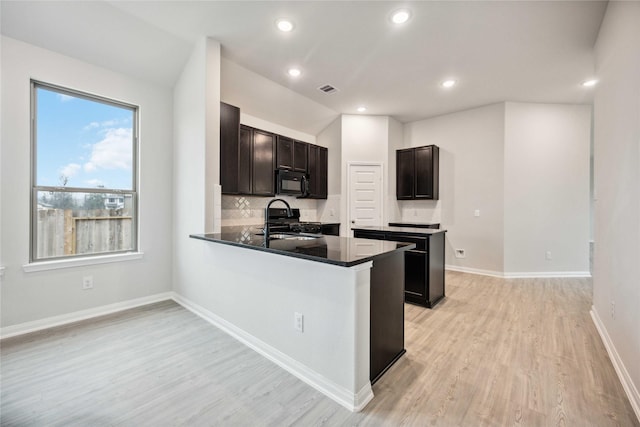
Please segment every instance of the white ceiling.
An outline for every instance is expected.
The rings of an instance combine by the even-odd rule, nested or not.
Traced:
[[[364,1],[178,1],[94,1],[40,2],[3,0],[1,4],[1,34],[169,87],[175,83],[195,41],[205,35],[220,41],[224,57],[275,82],[291,89],[339,113],[355,114],[357,105],[367,105],[367,114],[388,115],[406,122],[501,101],[568,103],[591,103],[591,92],[579,84],[593,75],[593,48],[607,2],[593,1],[434,1],[404,2]],[[402,6],[412,10],[411,20],[402,27],[393,26],[388,19],[391,12]],[[295,23],[294,31],[287,34],[275,30],[275,20],[281,17],[291,18]],[[304,74],[294,81],[286,75],[286,69],[294,65],[300,67]],[[449,76],[460,81],[454,89],[444,90],[438,84]],[[316,89],[325,83],[339,88],[337,93],[327,95]]]

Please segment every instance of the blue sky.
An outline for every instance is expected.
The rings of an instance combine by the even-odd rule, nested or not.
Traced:
[[[134,115],[132,110],[62,94],[38,86],[37,91],[37,184],[43,186],[61,186],[61,175],[68,177],[66,187],[95,188],[102,184],[105,188],[120,189],[132,189],[132,136]]]

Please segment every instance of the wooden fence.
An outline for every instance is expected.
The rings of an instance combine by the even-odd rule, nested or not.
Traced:
[[[44,209],[39,209],[37,224],[37,258],[49,258],[70,255],[90,254],[117,251],[132,250],[132,238],[133,222],[132,217],[122,215],[122,210],[112,210],[102,209],[98,210]]]

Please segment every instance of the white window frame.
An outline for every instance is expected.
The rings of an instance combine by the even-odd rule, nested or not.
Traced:
[[[131,253],[134,259],[139,259],[142,255],[139,251],[139,209],[138,204],[139,196],[138,187],[139,183],[138,170],[138,160],[139,140],[138,136],[139,126],[139,107],[135,105],[39,81],[32,79],[30,83],[31,89],[31,187],[29,264],[34,266],[34,272],[40,269],[35,265],[41,263],[44,269],[59,268],[66,264],[70,266],[85,265],[94,261],[99,263],[113,260],[130,258]],[[131,110],[133,114],[132,133],[132,183],[131,190],[126,190],[106,188],[41,186],[37,185],[37,88],[43,88],[61,94]],[[133,204],[132,234],[132,248],[127,250],[66,255],[51,257],[37,257],[37,225],[38,193],[43,191],[77,193],[89,193],[127,195],[131,195]],[[60,264],[60,267],[48,266],[50,264]],[[101,256],[105,261],[98,261]],[[26,270],[31,270],[24,266]]]

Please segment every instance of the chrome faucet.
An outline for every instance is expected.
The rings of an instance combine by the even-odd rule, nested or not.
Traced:
[[[274,202],[279,201],[285,204],[286,208],[287,217],[289,218],[293,216],[290,205],[283,199],[279,198],[275,198],[270,200],[265,209],[265,217],[264,234],[265,242],[269,242],[269,209]]]

